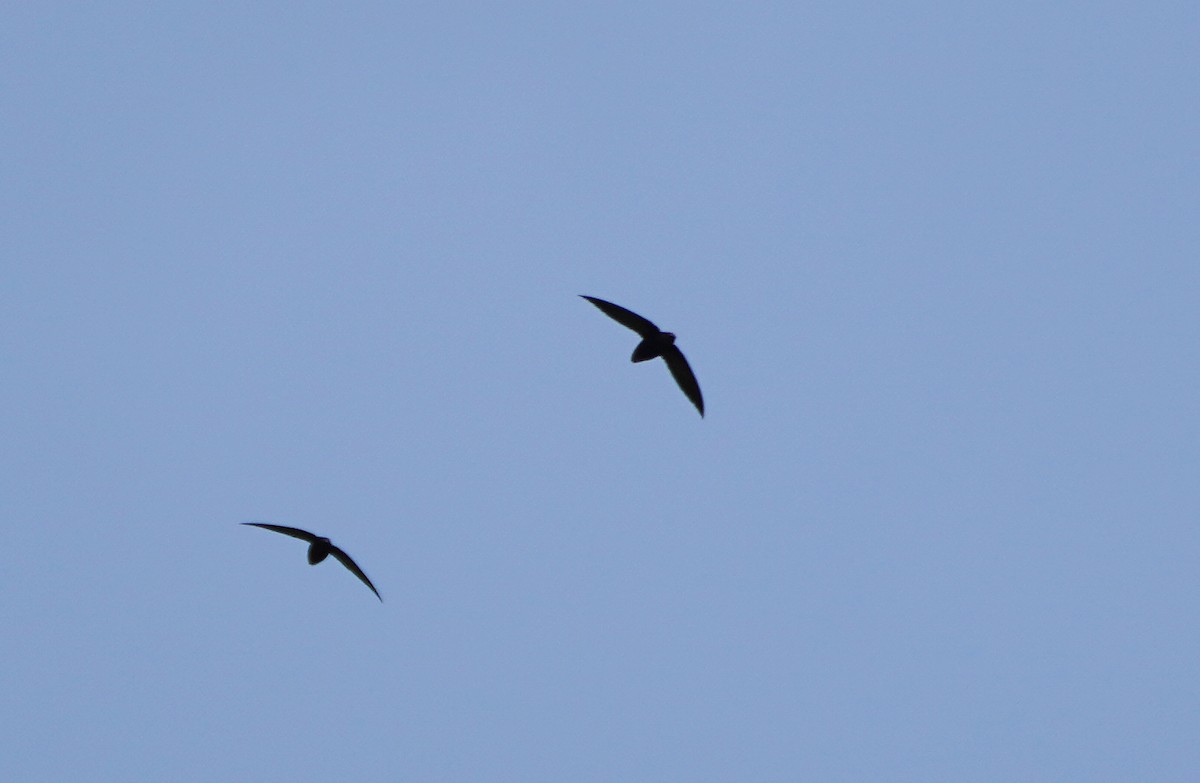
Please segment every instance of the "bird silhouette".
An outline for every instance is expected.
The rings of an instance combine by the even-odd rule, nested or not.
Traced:
[[[580,295],[614,320],[637,333],[642,339],[633,352],[630,360],[636,363],[659,357],[663,358],[679,387],[698,410],[704,417],[704,403],[699,385],[684,355],[675,344],[676,334],[662,331],[651,321],[618,305],[592,296]]]
[[[300,539],[309,543],[307,555],[309,564],[314,565],[323,561],[331,554],[342,564],[374,592],[382,603],[382,598],[378,591],[366,575],[346,552],[331,543],[329,538],[317,536],[301,529],[285,526],[265,523],[249,522],[244,522],[243,525],[254,526]]]

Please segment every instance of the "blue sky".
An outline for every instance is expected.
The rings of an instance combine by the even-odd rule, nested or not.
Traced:
[[[11,780],[512,781],[1192,780],[1200,764],[1198,404],[1200,13],[1193,3],[837,4],[198,4],[23,4],[0,12],[0,411],[0,500],[9,550],[0,579],[6,726],[0,741],[0,777]],[[636,338],[576,295],[615,300],[677,333],[704,390],[708,417],[699,418],[660,363],[629,364]],[[308,567],[302,543],[238,525],[247,520],[296,526],[333,537],[376,582],[383,604],[335,562]]]

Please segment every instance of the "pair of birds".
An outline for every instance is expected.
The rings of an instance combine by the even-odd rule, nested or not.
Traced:
[[[704,403],[699,385],[684,355],[675,344],[676,336],[670,332],[664,332],[649,320],[623,307],[595,297],[581,295],[608,316],[637,333],[642,339],[633,352],[630,360],[635,363],[662,358],[682,391],[704,417]],[[310,566],[318,564],[331,555],[366,585],[382,601],[382,597],[368,577],[346,552],[332,543],[330,539],[297,528],[265,523],[247,522],[242,524],[261,528],[293,537],[309,543],[307,555]]]

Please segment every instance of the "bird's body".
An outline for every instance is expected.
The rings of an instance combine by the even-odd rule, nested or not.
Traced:
[[[639,334],[643,338],[635,348],[631,357],[632,362],[642,362],[657,358],[663,358],[679,387],[704,417],[704,401],[697,381],[684,355],[676,345],[676,335],[659,329],[654,323],[616,304],[592,296],[580,295],[614,320]]]
[[[243,525],[254,526],[300,539],[309,543],[307,558],[310,565],[315,565],[323,561],[331,554],[343,565],[372,590],[381,602],[382,597],[369,579],[348,554],[332,543],[329,538],[319,536],[297,528],[266,523],[247,522]]]

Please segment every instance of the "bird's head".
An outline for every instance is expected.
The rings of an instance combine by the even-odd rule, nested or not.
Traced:
[[[329,554],[332,548],[330,539],[325,537],[319,537],[312,541],[309,547],[307,555],[310,566],[324,561]]]

